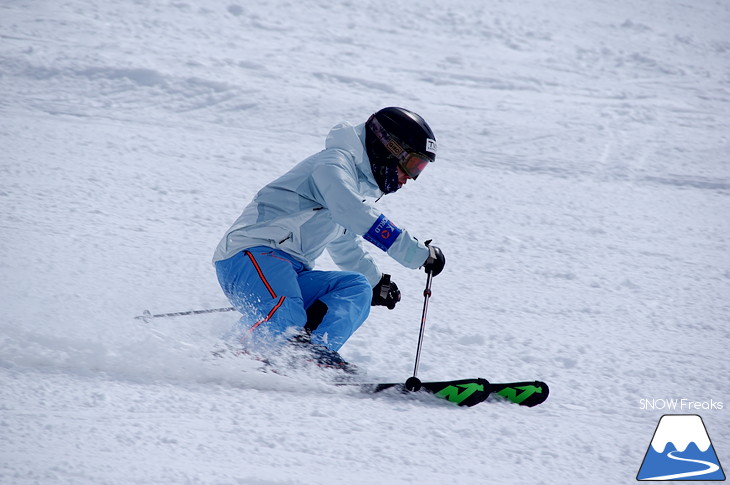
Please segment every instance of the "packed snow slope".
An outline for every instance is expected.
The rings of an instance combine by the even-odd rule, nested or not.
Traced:
[[[700,413],[722,464],[730,463],[728,376],[730,372],[730,2],[709,0],[522,1],[392,2],[269,1],[102,0],[10,0],[0,6],[0,484],[244,484],[248,485],[457,483],[632,484],[662,413]],[[533,410],[495,401],[468,410],[418,396],[364,396],[326,384],[321,376],[286,377],[256,372],[257,364],[245,359],[211,359],[210,351],[237,317],[230,313],[141,322],[134,315],[227,306],[209,262],[216,243],[258,188],[322,147],[328,130],[343,119],[359,124],[373,111],[393,104],[422,113],[436,133],[440,154],[419,180],[376,203],[395,223],[443,248],[448,266],[434,281],[419,377],[431,380],[482,376],[493,381],[543,379],[551,384],[551,399]],[[404,293],[396,310],[377,308],[341,352],[375,378],[402,381],[413,371],[425,273],[402,268],[373,246],[372,252]],[[654,399],[688,399],[700,408],[644,409]],[[325,257],[319,268],[334,268]]]

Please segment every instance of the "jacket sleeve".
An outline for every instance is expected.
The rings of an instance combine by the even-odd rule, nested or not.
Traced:
[[[351,232],[347,231],[344,235],[338,238],[329,244],[327,249],[334,262],[343,270],[354,271],[363,274],[368,280],[373,287],[380,281],[382,274],[374,260],[361,244],[363,240]]]
[[[385,251],[394,259],[404,266],[415,269],[422,266],[428,256],[428,250],[425,245],[414,238],[404,229],[398,228],[382,214],[364,200],[357,190],[357,174],[352,172],[356,168],[340,163],[330,163],[324,162],[312,172],[313,193],[316,193],[322,205],[328,209],[334,222],[342,226],[349,232],[363,237]],[[335,253],[343,260],[343,254],[347,246],[344,241],[338,241],[342,246],[335,249]],[[358,253],[365,252],[360,244],[349,244],[350,250]],[[369,279],[371,275],[364,273]]]

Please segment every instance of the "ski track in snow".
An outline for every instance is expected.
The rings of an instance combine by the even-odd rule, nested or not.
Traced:
[[[632,483],[661,412],[640,410],[640,398],[681,398],[728,403],[730,292],[730,38],[730,5],[716,1],[575,2],[422,2],[402,6],[374,0],[358,2],[223,2],[70,0],[62,3],[22,0],[0,4],[0,303],[0,482],[10,484],[126,484],[193,483],[264,485],[406,483]],[[295,379],[258,372],[255,361],[209,358],[219,336],[236,318],[230,313],[143,322],[131,318],[146,308],[158,312],[227,306],[209,260],[219,238],[259,187],[321,147],[328,129],[341,120],[359,122],[386,105],[404,105],[424,115],[439,141],[439,160],[415,183],[377,203],[394,222],[442,246],[449,264],[434,282],[419,376],[431,380],[480,376],[496,381],[542,379],[552,386],[549,401],[533,410],[497,402],[465,410],[416,396],[359,396],[303,374]],[[402,268],[374,249],[375,257],[404,292],[396,311],[374,308],[367,323],[343,349],[343,355],[376,377],[402,381],[412,372],[425,275]],[[730,462],[727,411],[702,411],[721,462]]]

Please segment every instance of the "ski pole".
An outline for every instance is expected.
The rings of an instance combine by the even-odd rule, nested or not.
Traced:
[[[421,382],[417,376],[425,329],[427,311],[429,299],[431,295],[431,286],[433,275],[430,271],[427,274],[427,278],[426,287],[424,291],[424,303],[421,322],[414,368],[413,375],[412,377],[408,378],[405,384],[406,389],[413,392],[420,390],[421,386]]]
[[[199,310],[195,310],[179,312],[175,312],[158,314],[152,314],[149,310],[145,310],[141,315],[135,317],[135,319],[140,319],[149,324],[149,320],[153,318],[164,318],[182,316],[202,314],[233,311],[236,309],[232,307],[226,307],[224,308],[219,308]]]

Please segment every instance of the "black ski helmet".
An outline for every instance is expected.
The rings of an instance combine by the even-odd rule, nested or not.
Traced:
[[[428,163],[435,161],[436,151],[436,141],[432,130],[423,118],[419,115],[406,109],[398,107],[387,107],[373,114],[366,123],[366,148],[373,174],[381,191],[386,194],[394,192],[399,189],[397,166],[415,180]]]

